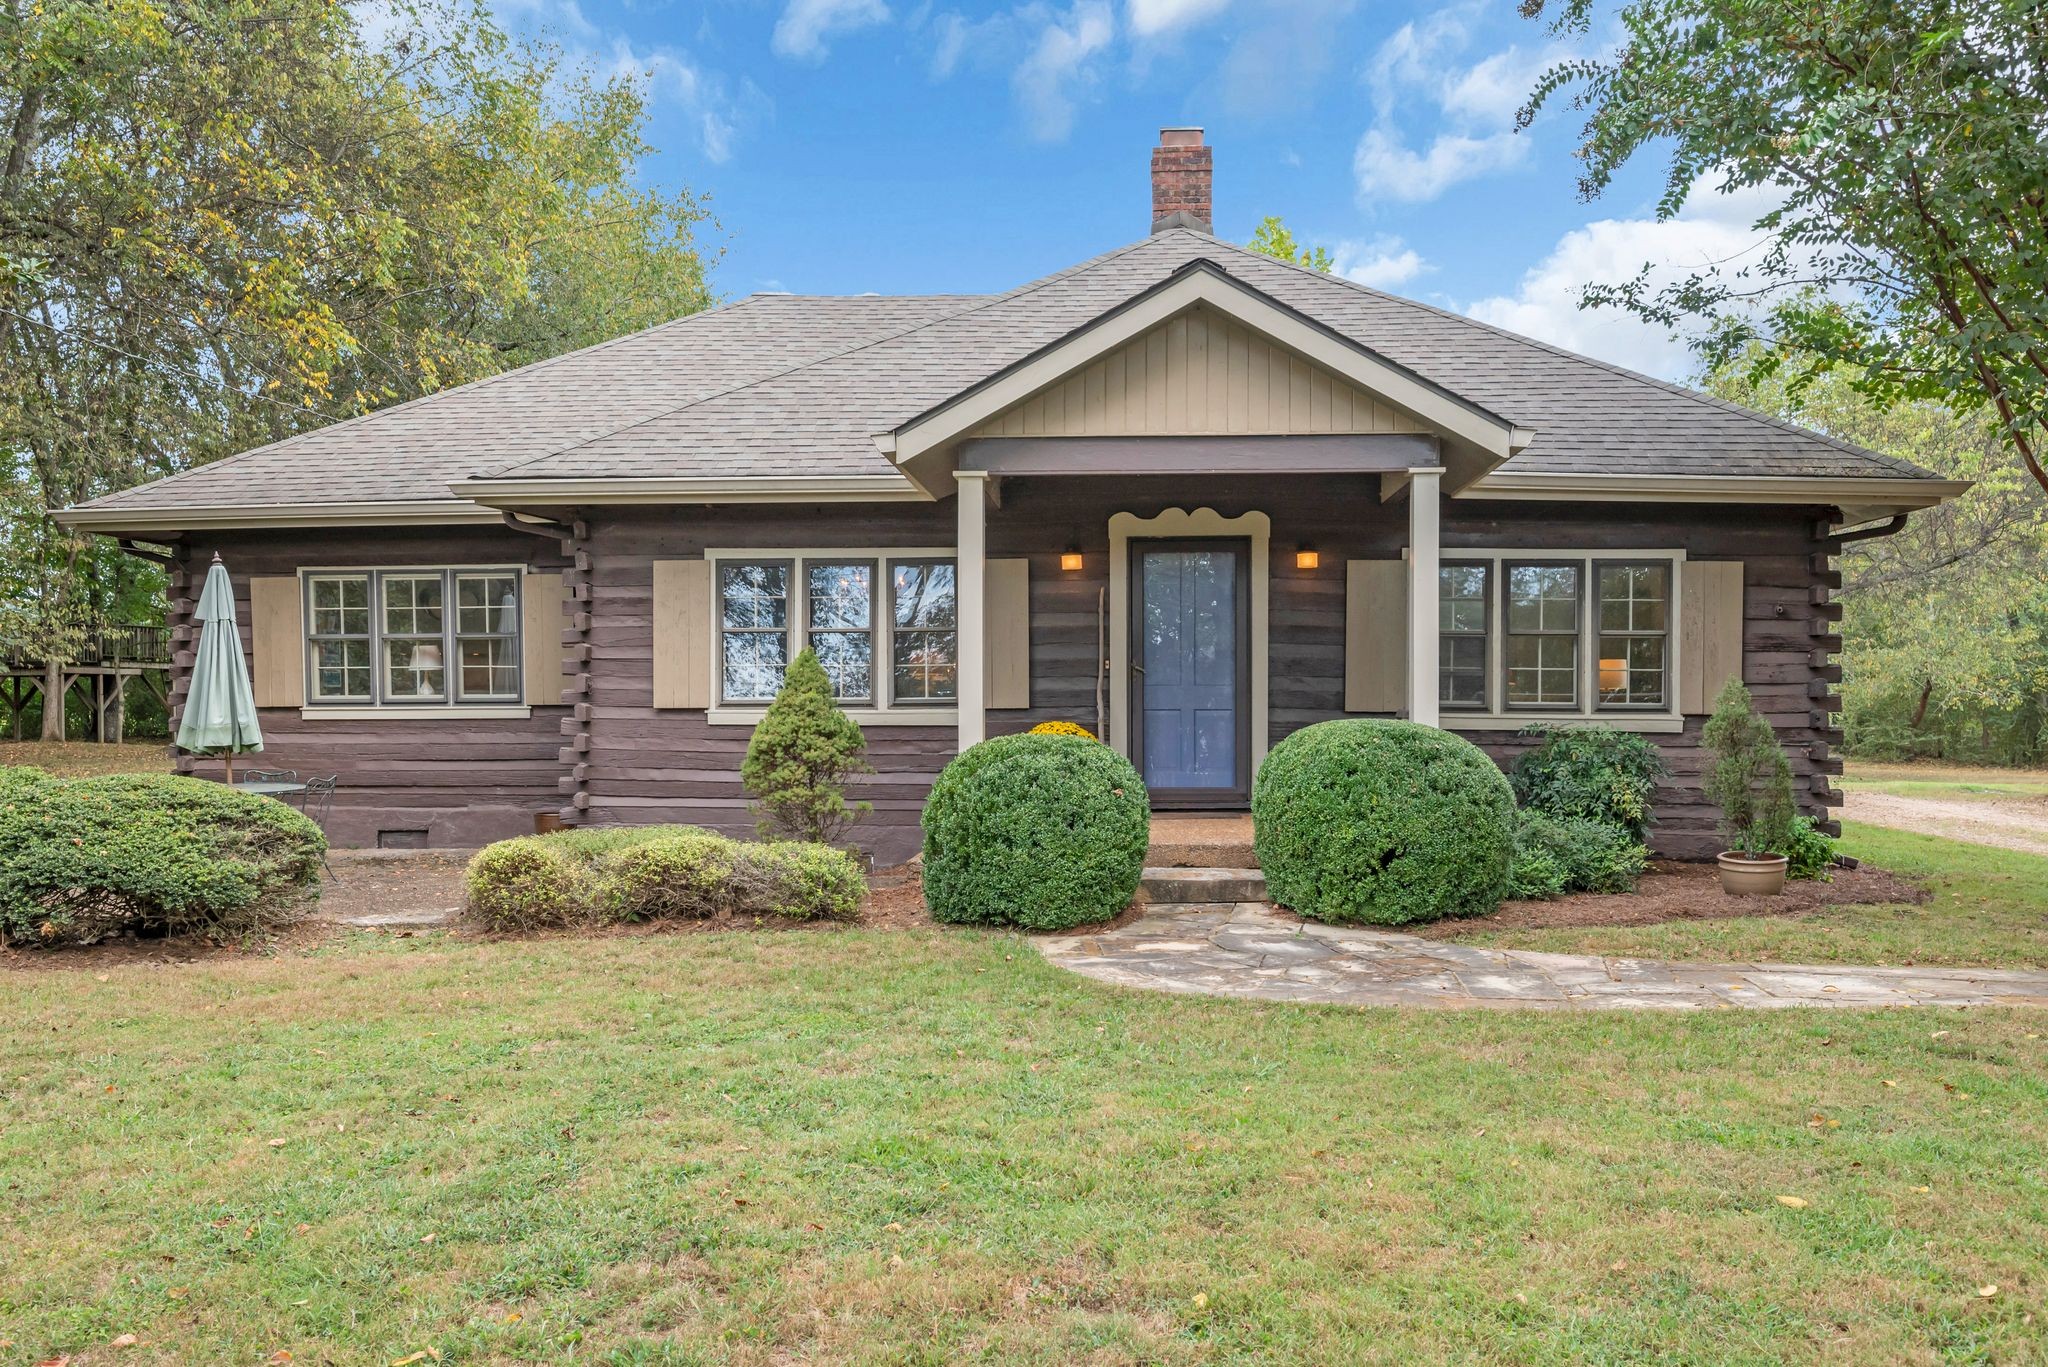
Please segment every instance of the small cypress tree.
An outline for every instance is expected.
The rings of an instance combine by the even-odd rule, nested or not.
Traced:
[[[867,742],[861,729],[834,701],[831,683],[813,650],[806,648],[791,662],[783,684],[751,738],[741,770],[742,782],[753,798],[762,836],[832,843],[855,819],[872,809],[868,802],[848,804],[843,793],[850,776],[873,771],[863,758]]]
[[[1731,851],[1752,854],[1783,854],[1790,850],[1795,812],[1791,770],[1770,723],[1755,710],[1749,691],[1739,679],[1730,681],[1717,697],[1715,711],[1703,728],[1701,741],[1713,760],[1704,782],[1705,794],[1722,808],[1721,829]]]

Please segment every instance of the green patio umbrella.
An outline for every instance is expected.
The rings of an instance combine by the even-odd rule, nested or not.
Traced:
[[[203,625],[175,744],[195,754],[217,754],[223,757],[228,784],[233,782],[233,754],[263,750],[263,745],[228,573],[217,552],[209,569],[196,614]]]

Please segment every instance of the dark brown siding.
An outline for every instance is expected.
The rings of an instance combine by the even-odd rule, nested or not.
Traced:
[[[655,559],[700,557],[707,548],[903,547],[953,545],[955,512],[951,501],[944,504],[679,508],[592,515],[572,593],[587,589],[589,601],[572,604],[588,616],[588,696],[567,698],[581,713],[568,723],[563,758],[570,767],[564,778],[571,819],[594,824],[692,823],[732,834],[752,834],[755,823],[737,772],[752,732],[744,726],[712,726],[702,711],[655,710],[652,706],[652,564]],[[928,788],[955,751],[956,730],[948,727],[871,727],[866,731],[874,774],[858,784],[855,795],[875,806],[850,838],[888,862],[908,857],[919,846],[918,820]]]
[[[381,831],[425,832],[429,845],[467,848],[532,830],[535,813],[557,810],[561,707],[536,707],[529,718],[481,720],[424,716],[373,720],[307,719],[295,708],[263,708],[258,715],[266,743],[263,752],[238,758],[237,768],[293,768],[303,776],[337,774],[339,781],[328,828],[335,845],[375,846]],[[563,567],[557,541],[489,527],[446,527],[427,529],[364,529],[195,534],[183,549],[172,577],[171,625],[174,633],[173,730],[185,695],[198,630],[191,616],[212,555],[218,550],[232,577],[247,642],[250,576],[295,574],[301,567],[504,563],[551,571]],[[218,778],[222,762],[177,753],[178,771]]]

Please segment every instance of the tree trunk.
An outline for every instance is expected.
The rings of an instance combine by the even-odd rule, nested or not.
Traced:
[[[1923,681],[1923,686],[1916,710],[1911,724],[1913,730],[1917,731],[1922,728],[1930,701],[1933,681],[1930,677]]]
[[[42,691],[43,709],[40,739],[46,742],[62,742],[66,737],[66,692],[63,665],[54,658],[45,663]]]

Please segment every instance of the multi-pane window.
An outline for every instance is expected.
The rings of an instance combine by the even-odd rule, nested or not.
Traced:
[[[889,559],[880,554],[786,552],[757,559],[714,552],[720,644],[720,700],[726,705],[751,706],[771,701],[783,683],[789,661],[806,646],[815,652],[840,703],[880,708],[950,701],[954,698],[957,647],[954,561],[919,557]]]
[[[1504,569],[1504,610],[1505,700],[1510,707],[1573,708],[1577,702],[1581,566],[1574,564],[1509,563]]]
[[[406,569],[389,571],[317,572],[305,576],[305,617],[310,703],[425,704],[516,701],[522,696],[520,570]]]
[[[832,684],[835,698],[842,702],[871,702],[874,697],[873,604],[874,564],[866,561],[808,561],[805,566],[807,638]]]
[[[1671,569],[1666,563],[1603,563],[1598,566],[1598,698],[1604,707],[1663,707],[1667,702],[1669,608],[1671,597]]]
[[[950,702],[957,697],[957,596],[955,564],[949,561],[920,560],[891,562],[892,640],[892,684],[894,698],[901,703]]]
[[[369,576],[365,575],[320,575],[309,580],[308,648],[310,660],[311,696],[316,700],[370,701],[373,696],[372,643]]]
[[[787,561],[751,563],[729,562],[720,564],[718,579],[721,634],[722,697],[728,701],[769,701],[780,688],[792,652],[789,647],[791,566]]]
[[[1487,700],[1488,646],[1487,640],[1489,567],[1484,564],[1459,564],[1440,565],[1440,639],[1439,654],[1440,700],[1444,706],[1483,708]]]

